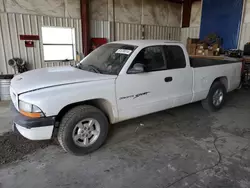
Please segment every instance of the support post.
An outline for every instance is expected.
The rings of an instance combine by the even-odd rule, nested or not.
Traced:
[[[81,17],[82,33],[82,40],[83,52],[86,57],[90,51],[90,36],[89,19],[89,0],[81,0],[80,6],[81,8]]]

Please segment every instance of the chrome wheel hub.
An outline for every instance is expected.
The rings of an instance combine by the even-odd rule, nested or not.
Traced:
[[[224,96],[222,89],[217,89],[213,96],[213,104],[216,106],[218,106],[222,103]]]
[[[82,120],[78,123],[77,123],[73,131],[72,136],[73,139],[75,144],[81,147],[87,147],[93,144],[98,138],[100,134],[100,125],[98,121],[92,118],[87,118]]]

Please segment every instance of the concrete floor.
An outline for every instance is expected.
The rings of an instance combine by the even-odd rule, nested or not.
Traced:
[[[199,187],[203,187],[215,188],[219,187],[236,188],[250,188],[250,152],[249,148],[250,140],[250,92],[242,90],[237,92],[231,93],[228,97],[228,101],[224,108],[218,112],[210,114],[201,108],[200,102],[146,116],[115,125],[107,142],[102,148],[92,154],[82,157],[77,157],[64,153],[58,146],[52,145],[27,156],[24,160],[5,165],[0,168],[0,188],[32,188],[65,187],[77,188],[81,187],[88,188],[105,188],[134,187],[138,188],[165,187],[163,188],[174,187],[178,188],[185,187],[194,188]]]
[[[10,110],[9,105],[10,107],[10,102],[8,101],[1,101],[0,104],[0,135],[2,135],[2,134],[11,130],[11,123]]]

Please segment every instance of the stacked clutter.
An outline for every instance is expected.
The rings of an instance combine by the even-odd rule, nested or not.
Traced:
[[[199,39],[192,38],[188,38],[187,41],[187,50],[190,56],[191,55],[195,55],[196,53],[197,45],[199,41]]]
[[[196,54],[194,55],[200,55],[205,56],[203,55],[208,55],[208,45],[205,43],[199,43],[201,44],[197,44]]]
[[[202,41],[198,39],[194,38],[188,38],[187,41],[187,50],[189,54],[189,55],[206,56],[219,56],[221,48],[220,49],[221,43],[221,39],[216,36],[213,35],[206,37],[206,39]]]

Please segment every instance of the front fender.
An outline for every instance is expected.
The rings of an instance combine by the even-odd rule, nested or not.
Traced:
[[[19,97],[19,99],[35,105],[39,107],[45,114],[47,116],[55,116],[59,113],[61,109],[68,105],[89,100],[98,99],[105,99],[112,104],[112,108],[116,109],[115,86],[115,79],[107,80],[96,81],[81,83],[64,85],[41,89],[22,94]],[[115,111],[117,110],[112,110]]]

